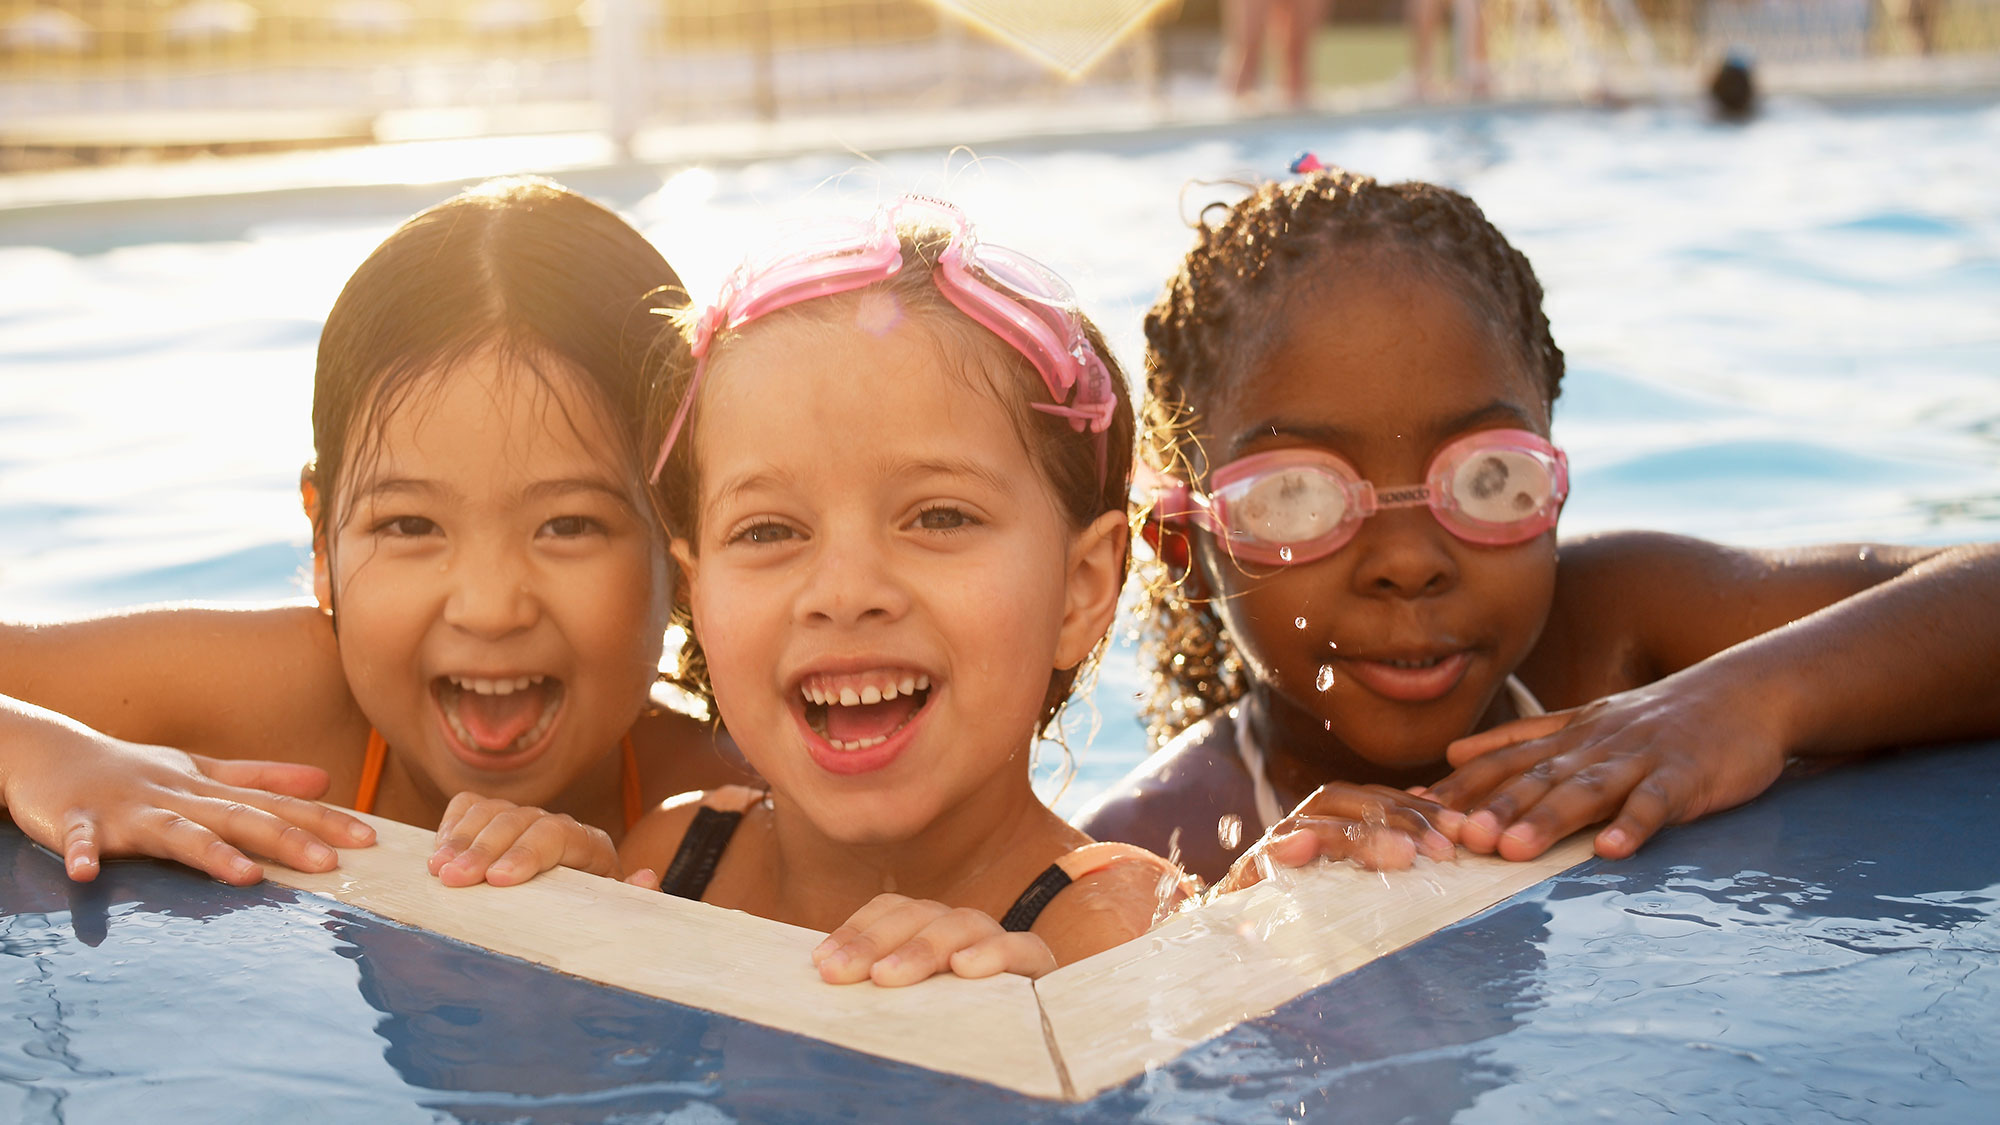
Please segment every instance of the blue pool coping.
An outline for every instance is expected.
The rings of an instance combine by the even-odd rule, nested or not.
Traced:
[[[1788,779],[1755,803],[1665,833],[1629,861],[1593,860],[1193,1048],[1174,1061],[1082,1104],[1053,1103],[579,979],[386,920],[328,899],[272,886],[231,888],[162,862],[112,862],[95,884],[70,884],[56,857],[0,827],[0,960],[10,984],[0,1005],[0,1118],[75,1122],[140,1117],[280,1119],[309,1109],[315,1120],[605,1121],[1409,1121],[1688,1116],[1791,1122],[1802,1117],[1985,1119],[2000,1091],[2000,851],[1985,845],[2000,811],[2000,741],[1896,753]],[[672,956],[669,934],[634,956]]]

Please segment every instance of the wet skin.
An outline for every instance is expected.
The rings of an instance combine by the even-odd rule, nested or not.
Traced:
[[[1839,754],[1912,740],[1975,736],[2000,728],[2000,702],[1973,682],[2000,616],[2000,551],[1990,546],[1919,548],[1849,545],[1752,551],[1657,533],[1619,532],[1566,542],[1558,554],[1552,532],[1520,546],[1483,547],[1456,540],[1424,509],[1401,509],[1367,519],[1351,543],[1326,558],[1268,571],[1237,566],[1205,532],[1194,532],[1194,595],[1210,594],[1253,676],[1244,704],[1281,807],[1310,798],[1324,855],[1352,854],[1342,825],[1400,805],[1472,849],[1526,860],[1577,828],[1611,819],[1596,841],[1605,856],[1626,856],[1657,828],[1748,800],[1775,779],[1789,754]],[[1368,259],[1341,259],[1288,298],[1285,334],[1239,378],[1199,406],[1198,439],[1215,463],[1269,449],[1305,444],[1334,451],[1380,487],[1419,482],[1432,454],[1454,436],[1484,428],[1517,427],[1547,434],[1547,403],[1512,348],[1449,287]],[[1213,879],[1239,854],[1213,840],[1218,815],[1240,815],[1251,840],[1258,820],[1231,723],[1224,717],[1189,729],[1077,819],[1091,834],[1158,848],[1180,827],[1191,870]],[[1518,722],[1502,686],[1511,671],[1556,715]],[[1430,670],[1383,668],[1383,659],[1446,659]],[[1378,859],[1397,867],[1417,851],[1407,841]],[[1445,807],[1413,801],[1402,789],[1415,784]],[[1296,840],[1295,863],[1318,853]],[[1317,691],[1322,663],[1334,682]]]
[[[526,805],[616,807],[618,742],[638,715],[657,664],[670,598],[664,551],[635,485],[605,451],[616,447],[608,425],[559,368],[546,383],[483,352],[416,393],[381,422],[375,455],[352,461],[352,484],[336,502],[328,572],[340,631],[340,659],[357,703],[394,749],[380,799],[384,815],[416,818],[464,789]],[[463,715],[476,701],[452,684],[452,679],[542,679],[517,697],[529,716],[546,716],[540,731],[498,746],[473,736]]]
[[[696,413],[700,527],[694,541],[677,541],[720,710],[750,762],[770,782],[781,816],[747,823],[724,860],[708,899],[828,930],[884,888],[1002,911],[1043,866],[1084,839],[1043,808],[1030,787],[1025,758],[1053,668],[1080,662],[1104,628],[1073,609],[1073,532],[1058,512],[1003,406],[979,379],[940,369],[937,342],[909,320],[884,334],[778,317],[759,324],[714,368]],[[807,713],[806,682],[853,686],[920,677],[931,685],[882,745],[857,752],[834,751]],[[750,871],[760,855],[787,875],[775,880]]]

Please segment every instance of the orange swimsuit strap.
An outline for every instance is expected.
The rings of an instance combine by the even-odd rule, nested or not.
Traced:
[[[366,747],[362,771],[353,808],[360,812],[372,814],[388,752],[388,745],[380,732],[371,729]],[[622,739],[621,789],[625,828],[629,831],[643,815],[643,798],[635,747],[629,731]]]

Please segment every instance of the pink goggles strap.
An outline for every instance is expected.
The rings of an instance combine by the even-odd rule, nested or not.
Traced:
[[[932,278],[942,293],[960,310],[1014,348],[1034,365],[1053,401],[1029,404],[1035,410],[1069,419],[1074,430],[1093,434],[1101,481],[1107,465],[1107,433],[1115,415],[1116,399],[1108,368],[1087,339],[1073,295],[1056,275],[1028,259],[1002,251],[993,252],[1010,269],[987,269],[980,261],[979,244],[969,221],[952,205],[911,195],[879,211],[870,222],[840,236],[824,237],[800,250],[760,263],[750,259],[736,269],[698,321],[690,350],[698,362],[647,479],[657,482],[683,429],[706,370],[708,354],[717,335],[794,304],[858,289],[894,276],[903,264],[897,221],[903,214],[920,211],[940,220],[952,233]]]

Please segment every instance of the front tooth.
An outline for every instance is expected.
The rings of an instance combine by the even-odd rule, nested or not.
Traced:
[[[879,689],[873,685],[867,685],[860,691],[859,699],[862,704],[875,704],[882,702],[882,695]]]
[[[910,676],[906,676],[900,681],[899,688],[900,692],[905,695],[912,694],[916,687],[916,682],[914,677]]]
[[[484,679],[476,679],[473,683],[475,692],[482,695],[489,695],[494,694],[495,689],[495,685],[492,680]]]
[[[895,685],[892,684],[881,690],[881,699],[885,701],[895,699],[898,693]]]
[[[854,706],[860,702],[860,697],[852,688],[844,687],[840,690],[839,703],[844,706]]]

